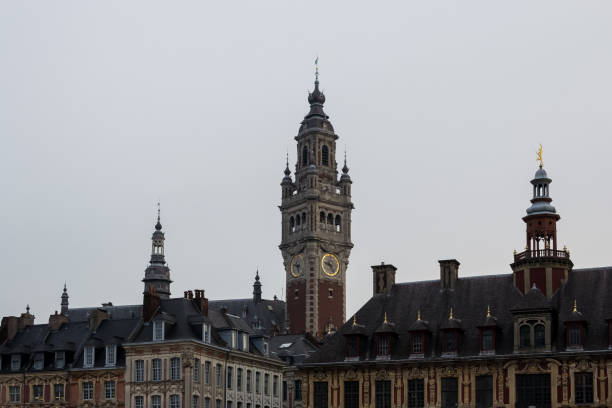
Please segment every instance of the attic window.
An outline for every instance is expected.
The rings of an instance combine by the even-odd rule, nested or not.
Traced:
[[[106,355],[105,366],[108,367],[112,367],[116,365],[116,361],[117,347],[116,345],[107,345],[105,351],[106,351]]]
[[[153,341],[163,341],[164,339],[164,322],[162,321],[154,321],[153,324]]]
[[[88,367],[92,367],[94,366],[95,356],[95,348],[93,347],[85,347],[84,352],[84,354],[83,367],[88,368]]]
[[[412,347],[412,353],[415,354],[423,354],[423,334],[421,333],[415,333],[411,335]]]
[[[273,307],[270,305],[267,306],[267,307],[269,311],[273,311]]]
[[[59,352],[55,352],[55,368],[61,369],[64,368],[65,364],[65,352],[61,351],[57,351]]]
[[[573,325],[569,327],[568,328],[568,346],[571,347],[582,347],[582,330],[580,326],[578,325]]]
[[[36,370],[42,370],[44,367],[44,353],[36,353],[34,357],[34,367],[32,367]]]
[[[288,348],[294,343],[284,343],[280,345],[279,348]]]
[[[13,371],[17,371],[20,369],[21,365],[21,355],[17,354],[13,354],[11,357],[11,370]]]
[[[248,351],[248,335],[247,333],[243,333],[242,336],[242,347],[243,351]]]
[[[378,357],[388,357],[390,354],[390,340],[389,336],[385,334],[382,334],[378,336],[378,354],[377,352]]]
[[[211,343],[211,334],[210,325],[207,323],[203,323],[202,334],[202,339],[204,343],[209,344]]]
[[[493,329],[487,328],[489,329],[484,329],[482,330],[481,339],[481,351],[485,352],[489,352],[494,351],[495,347],[494,346],[494,333]]]

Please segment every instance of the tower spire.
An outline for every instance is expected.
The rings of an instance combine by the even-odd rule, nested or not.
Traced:
[[[68,315],[69,301],[68,302],[69,297],[67,291],[66,283],[65,282],[63,289],[63,291],[61,297],[61,314],[66,315]]]
[[[145,277],[143,281],[145,285],[144,289],[144,293],[149,293],[149,288],[153,288],[160,298],[169,298],[170,294],[170,270],[165,260],[164,248],[165,244],[165,235],[162,229],[160,213],[160,204],[158,201],[157,206],[157,220],[152,237],[152,247],[150,263],[145,272]]]
[[[256,303],[262,300],[262,293],[260,279],[258,269],[256,271],[255,281],[253,285],[253,299]]]

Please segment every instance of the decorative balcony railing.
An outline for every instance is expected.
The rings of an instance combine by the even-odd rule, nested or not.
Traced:
[[[570,255],[568,250],[541,249],[537,250],[527,250],[520,253],[514,253],[514,262],[527,259],[540,258],[558,258],[569,259]]]

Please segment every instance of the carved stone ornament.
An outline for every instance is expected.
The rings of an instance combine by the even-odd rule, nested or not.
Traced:
[[[345,378],[348,380],[356,380],[357,378],[357,374],[354,369],[350,369],[345,372]]]

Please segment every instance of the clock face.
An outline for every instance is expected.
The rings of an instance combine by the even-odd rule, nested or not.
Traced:
[[[305,266],[303,258],[301,254],[297,254],[292,257],[290,264],[290,273],[294,278],[300,277],[303,273]]]
[[[334,254],[326,253],[322,258],[321,263],[321,267],[324,273],[329,276],[335,276],[339,273],[340,264],[338,259]]]

